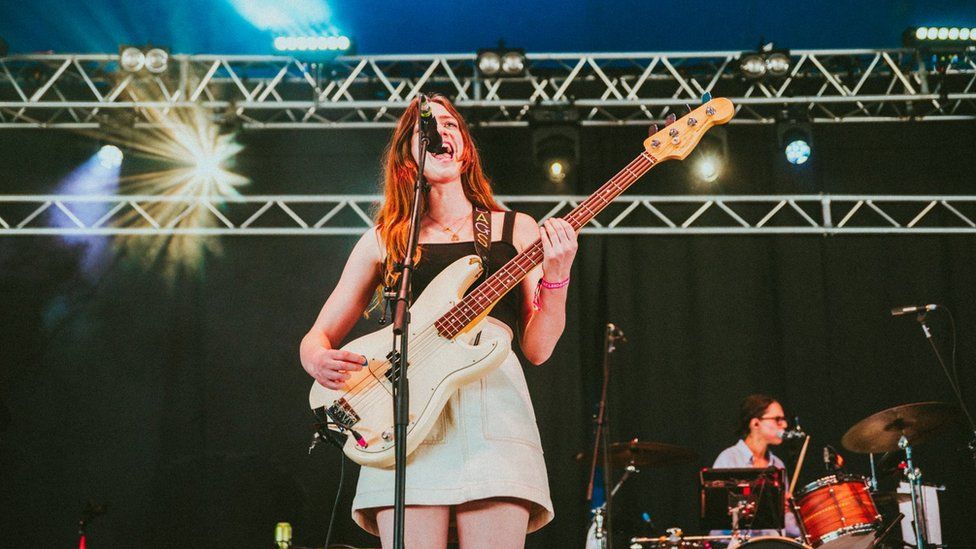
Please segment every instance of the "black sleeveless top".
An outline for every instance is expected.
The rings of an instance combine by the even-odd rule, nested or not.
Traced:
[[[412,285],[414,298],[420,295],[435,277],[457,259],[470,255],[478,255],[473,241],[421,244],[421,258],[414,270]],[[491,242],[489,257],[489,275],[501,268],[518,253],[513,240],[514,223],[516,214],[512,210],[504,213],[501,240]],[[506,324],[515,335],[519,323],[522,301],[522,295],[519,288],[514,288],[504,296],[493,308],[489,314],[494,318]],[[480,278],[466,290],[465,296],[478,286],[485,278]]]

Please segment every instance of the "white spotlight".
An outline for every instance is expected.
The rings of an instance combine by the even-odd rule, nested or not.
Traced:
[[[809,160],[812,151],[808,142],[802,139],[796,139],[787,144],[784,151],[788,162],[794,165],[801,165]]]
[[[561,182],[565,180],[567,173],[566,167],[561,160],[553,160],[548,163],[547,170],[549,180],[555,183]]]
[[[124,156],[122,151],[117,147],[113,145],[104,145],[98,152],[96,156],[100,165],[101,166],[107,169],[118,168],[121,164]]]
[[[926,34],[926,39],[931,40],[933,40],[937,38],[938,34],[938,29],[939,28],[931,27],[927,29]]]
[[[695,169],[695,173],[700,180],[707,183],[711,183],[717,180],[720,173],[720,163],[718,159],[712,156],[703,156],[696,162]]]
[[[948,38],[949,34],[949,29],[945,27],[943,27],[938,29],[937,38],[940,40],[945,40]]]

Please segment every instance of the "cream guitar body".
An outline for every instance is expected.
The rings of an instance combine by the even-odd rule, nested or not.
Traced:
[[[466,290],[481,274],[480,259],[472,255],[457,260],[436,276],[410,308],[410,337],[408,341],[410,397],[407,454],[411,453],[426,437],[452,394],[464,384],[479,379],[502,363],[511,349],[507,341],[479,338],[484,317],[472,320],[468,328],[451,339],[442,336],[435,325],[436,321],[459,302]],[[362,465],[385,467],[393,464],[395,457],[392,382],[395,372],[391,361],[394,338],[391,326],[352,341],[341,348],[366,356],[369,365],[353,375],[341,390],[331,390],[317,383],[313,384],[309,397],[312,410],[323,408],[337,430],[349,433],[344,446],[344,453],[352,460]]]

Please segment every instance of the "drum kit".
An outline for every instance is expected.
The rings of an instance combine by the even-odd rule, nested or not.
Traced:
[[[913,448],[932,439],[957,414],[953,406],[938,402],[923,402],[893,407],[874,414],[858,422],[848,429],[840,441],[848,451],[869,455],[871,475],[863,476],[842,473],[839,467],[831,474],[807,484],[792,494],[782,489],[781,470],[772,469],[714,469],[703,469],[701,494],[702,526],[716,528],[716,502],[721,502],[720,514],[725,514],[728,526],[710,535],[686,536],[680,528],[670,528],[661,537],[634,537],[630,539],[630,549],[706,549],[725,546],[746,549],[865,549],[874,547],[939,546],[938,534],[930,538],[925,526],[926,509],[923,498],[922,473],[913,460]],[[683,446],[636,440],[609,445],[609,463],[615,469],[624,473],[609,494],[611,499],[625,481],[641,467],[654,468],[696,462],[698,454]],[[879,492],[875,456],[882,453],[897,456],[908,493]],[[779,521],[778,530],[783,528],[784,507],[794,513],[800,534],[797,538],[757,535],[755,526],[768,527],[770,515]],[[602,549],[610,546],[606,528],[605,507],[594,509],[586,545],[587,549]],[[884,517],[877,505],[898,504],[906,513],[893,512]],[[907,513],[910,524],[902,529],[905,540],[892,534]],[[803,455],[810,437],[806,437],[798,468],[802,467]],[[729,497],[715,492],[727,486]],[[584,462],[592,456],[581,454],[576,458]],[[776,512],[764,515],[763,507]]]

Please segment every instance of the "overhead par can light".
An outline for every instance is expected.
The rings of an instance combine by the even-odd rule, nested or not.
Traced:
[[[790,61],[788,55],[778,52],[768,55],[765,61],[766,68],[771,76],[781,77],[788,75],[790,68]]]
[[[502,64],[501,56],[496,52],[492,50],[486,50],[478,53],[477,62],[477,67],[480,73],[485,76],[494,76],[501,70]]]
[[[764,77],[768,69],[765,61],[760,54],[749,54],[741,56],[739,66],[744,77],[751,79],[758,79]]]
[[[163,48],[151,48],[145,55],[145,69],[152,73],[157,74],[165,72],[168,65],[168,53]]]
[[[506,75],[515,76],[524,73],[525,69],[525,56],[524,52],[517,50],[512,50],[503,54],[501,60],[501,69]]]
[[[146,60],[145,54],[138,48],[130,46],[128,47],[124,47],[120,53],[119,62],[122,69],[129,72],[136,72],[140,70],[145,66]]]

